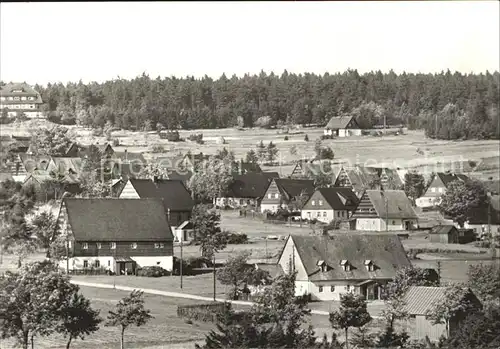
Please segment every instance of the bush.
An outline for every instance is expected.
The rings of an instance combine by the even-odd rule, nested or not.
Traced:
[[[321,160],[326,159],[330,160],[334,159],[334,154],[333,150],[329,147],[324,147],[320,149],[319,154],[319,159]]]
[[[159,135],[160,139],[166,139],[170,142],[178,142],[182,140],[180,137],[179,132],[177,131],[168,131],[166,132],[160,132]]]
[[[289,138],[290,137],[286,136],[284,138],[285,141],[289,140]]]
[[[244,244],[248,243],[248,238],[246,234],[238,233],[229,233],[227,239],[227,244]]]
[[[208,322],[217,322],[217,314],[222,314],[227,307],[231,307],[230,303],[211,302],[211,303],[188,305],[179,305],[177,308],[177,317],[184,318],[190,320]]]
[[[204,144],[203,138],[203,134],[201,133],[197,134],[192,134],[188,136],[188,140],[193,141],[199,144]]]
[[[308,142],[309,140],[309,138],[307,134],[306,134],[304,138],[304,141]]]
[[[169,276],[171,273],[161,267],[157,266],[145,266],[147,267],[143,267],[136,270],[136,276],[151,277],[156,277]]]
[[[115,138],[112,140],[112,146],[116,147],[120,145],[120,143],[119,139]]]
[[[164,153],[165,151],[164,147],[161,145],[154,145],[152,148],[152,152],[155,153]]]

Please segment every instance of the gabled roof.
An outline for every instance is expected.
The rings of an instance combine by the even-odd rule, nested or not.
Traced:
[[[378,217],[384,219],[386,218],[391,219],[417,219],[418,217],[404,191],[400,190],[366,190],[365,193],[374,207]],[[357,218],[357,211],[353,214],[353,218]]]
[[[395,276],[397,269],[411,265],[399,238],[396,234],[343,234],[339,233],[326,236],[303,236],[291,235],[288,239],[292,239],[307,274],[312,281],[327,280],[345,280],[390,279]],[[316,263],[320,260],[324,260],[328,268],[325,272],[320,271]],[[375,267],[375,271],[368,271],[364,264],[366,260],[371,260]],[[351,271],[344,271],[340,264],[342,260],[348,261],[351,267]]]
[[[344,187],[332,187],[328,188],[323,188],[317,189],[325,199],[332,209],[337,210],[354,210],[357,206],[359,202],[359,199],[356,195],[350,188]]]
[[[326,126],[327,129],[335,130],[340,129],[345,129],[351,120],[354,120],[354,122],[356,122],[353,116],[349,116],[345,115],[347,116],[335,116],[331,118]]]
[[[273,179],[277,186],[281,194],[286,196],[289,198],[293,198],[301,195],[303,192],[307,194],[312,194],[314,191],[314,181],[312,180],[299,179],[279,178],[275,178]]]
[[[162,198],[166,209],[169,209],[175,211],[191,211],[194,205],[193,200],[189,192],[181,181],[177,180],[169,180],[157,179],[156,181],[149,179],[129,179],[129,181],[133,186],[140,198]]]
[[[169,170],[167,173],[167,175],[168,179],[173,180],[179,180],[185,182],[183,183],[187,183],[191,178],[193,174],[191,171],[183,170]]]
[[[15,96],[27,96],[36,97],[36,100],[28,102],[32,103],[39,104],[43,103],[40,94],[29,85],[25,83],[10,83],[0,88],[0,96],[8,97],[10,96],[14,97]],[[2,101],[2,104],[18,104],[22,101]],[[13,92],[18,90],[22,92]]]
[[[233,181],[230,186],[226,197],[245,198],[260,198],[264,196],[273,178],[279,178],[279,174],[275,172],[257,173],[250,172],[245,174],[239,175],[233,175]]]
[[[465,176],[467,175],[451,173],[445,173],[439,172],[435,175],[438,176],[445,186],[446,188],[448,185],[448,184],[456,180],[465,181],[469,180],[469,177]]]
[[[262,171],[261,167],[256,163],[251,163],[243,162],[239,161],[241,162],[235,162],[234,165],[234,172],[239,173],[237,174],[254,173],[261,173]]]
[[[446,288],[444,287],[435,287],[415,286],[411,286],[407,291],[404,298],[405,302],[404,308],[408,314],[413,315],[425,315],[427,311],[431,309],[440,302],[444,301]]]
[[[58,173],[65,174],[69,173],[70,171],[74,174],[80,174],[82,169],[83,164],[82,163],[82,159],[78,157],[52,157],[53,167],[48,169]]]
[[[52,157],[43,155],[37,156],[19,153],[19,157],[26,171],[27,172],[31,172],[35,170],[47,170],[51,160],[51,158]]]
[[[437,225],[430,229],[429,234],[450,234],[453,230],[457,230],[457,228],[455,226],[451,225]]]
[[[108,241],[112,242],[125,241],[139,242],[144,241],[168,241],[174,239],[166,217],[162,200],[157,199],[86,199],[65,198],[64,203],[72,233],[77,241]]]
[[[371,187],[372,183],[376,183],[379,181],[379,177],[377,173],[376,169],[358,165],[353,167],[347,168],[343,168],[346,173],[349,180],[353,189],[357,191],[361,191]]]

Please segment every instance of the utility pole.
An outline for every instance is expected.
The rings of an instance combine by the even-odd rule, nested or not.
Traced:
[[[386,131],[386,114],[384,111],[384,134],[388,133]]]
[[[438,280],[438,286],[442,285],[441,284],[441,261],[438,260],[437,263]]]
[[[213,300],[215,303],[216,299],[216,270],[215,261],[216,263],[215,254],[215,250],[213,253]]]
[[[180,287],[182,290],[183,286],[183,232],[181,229],[180,246]]]
[[[435,118],[435,138],[437,139],[438,122],[438,116],[436,113]]]

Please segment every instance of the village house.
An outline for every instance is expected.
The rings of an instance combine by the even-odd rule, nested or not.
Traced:
[[[164,204],[165,214],[172,229],[176,240],[189,241],[193,238],[193,232],[190,225],[183,225],[183,223],[191,219],[192,210],[194,206],[194,202],[189,192],[181,181],[175,180],[166,180],[155,177],[152,179],[129,179],[119,195],[119,199],[133,199],[158,198],[162,200]],[[182,224],[184,229],[178,230]]]
[[[289,178],[294,179],[310,179],[312,174],[316,174],[320,173],[321,167],[319,161],[309,160],[300,160],[296,162],[296,163],[289,177]]]
[[[0,88],[0,110],[2,111],[6,109],[9,117],[15,117],[21,112],[25,114],[27,118],[44,118],[43,114],[40,110],[40,107],[43,103],[40,93],[33,89],[32,87],[25,83],[10,83]]]
[[[397,170],[385,167],[367,167],[360,165],[356,165],[351,167],[346,166],[342,166],[337,173],[334,182],[334,186],[343,186],[351,188],[359,197],[363,192],[368,189],[379,189],[390,190],[401,189],[404,183]]]
[[[276,172],[268,172],[256,173],[248,172],[250,173],[233,175],[233,179],[226,194],[222,197],[215,199],[215,205],[218,207],[224,207],[228,206],[232,208],[249,207],[257,208],[261,200],[265,194],[273,178],[279,178],[279,174]]]
[[[108,271],[122,275],[126,273],[133,274],[137,268],[148,266],[159,266],[167,270],[172,270],[173,264],[173,236],[164,211],[162,199],[88,199],[64,198],[58,218],[62,230],[62,234],[67,237],[67,246],[69,258],[60,262],[60,267],[71,271],[92,270]]]
[[[404,230],[413,230],[417,225],[418,218],[411,204],[404,191],[400,190],[366,190],[361,199],[357,208],[353,214],[351,219],[355,220],[355,229],[365,231],[384,231],[389,230],[393,231]]]
[[[440,324],[433,324],[431,319],[427,319],[426,314],[433,309],[435,305],[445,301],[446,299],[446,287],[437,287],[411,286],[406,293],[404,299],[404,310],[409,316],[409,322],[415,322],[411,325],[414,329],[412,332],[415,338],[421,340],[428,337],[430,341],[435,342],[439,341],[442,335],[447,337],[458,329],[461,321],[465,318],[466,314],[458,312],[446,323]],[[465,298],[478,310],[482,308],[482,304],[470,289]]]
[[[437,172],[432,181],[428,187],[426,191],[421,197],[416,199],[416,207],[427,208],[433,207],[439,205],[441,196],[445,193],[448,186],[451,182],[459,180],[460,181],[466,181],[470,179],[462,174],[457,174],[449,172],[445,173],[441,172]]]
[[[329,121],[324,130],[324,135],[329,136],[343,137],[354,136],[361,136],[362,132],[360,127],[353,116],[333,116]]]
[[[329,223],[334,220],[347,220],[352,212],[355,210],[359,202],[359,199],[351,189],[346,187],[318,188],[305,204],[301,211],[301,215],[302,219],[317,219],[317,220],[325,223]]]
[[[295,291],[296,296],[311,294],[312,299],[325,301],[340,300],[340,295],[349,292],[362,295],[368,300],[380,299],[384,287],[396,274],[397,269],[412,265],[409,260],[398,236],[394,234],[339,234],[316,236],[301,236],[289,235],[278,259],[278,263],[285,273],[296,272]]]
[[[291,179],[285,178],[274,178],[267,189],[261,203],[261,212],[275,212],[280,208],[286,209],[290,211],[299,211],[305,202],[314,191],[314,181],[312,180]]]
[[[464,223],[464,228],[471,229],[480,237],[490,232],[493,235],[500,235],[500,195],[490,195],[488,203],[485,207],[481,207],[473,210],[469,213],[469,219]]]
[[[12,174],[15,181],[19,182],[24,183],[28,175],[36,171],[47,171],[52,157],[43,155],[38,156],[30,154],[24,153],[20,153],[16,155],[16,156],[10,167],[10,171]]]
[[[459,233],[457,228],[453,225],[437,225],[432,228],[429,232],[429,241],[439,243],[448,243],[459,244]]]

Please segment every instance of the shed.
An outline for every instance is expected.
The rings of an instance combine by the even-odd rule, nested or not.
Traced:
[[[432,228],[429,232],[429,242],[446,243],[455,243],[455,244],[459,243],[459,234],[458,230],[455,226],[451,225],[437,225]]]
[[[431,320],[426,318],[426,313],[432,309],[437,304],[445,300],[446,296],[446,287],[437,287],[411,286],[406,293],[404,299],[405,304],[404,309],[411,319],[415,319],[413,335],[419,339],[423,339],[427,336],[430,340],[435,342],[439,340],[441,336],[447,336],[447,324],[433,324]],[[464,317],[464,313],[456,316],[449,321],[448,326],[450,334],[458,328],[461,321]],[[479,309],[483,306],[470,289],[466,296],[469,302]]]

